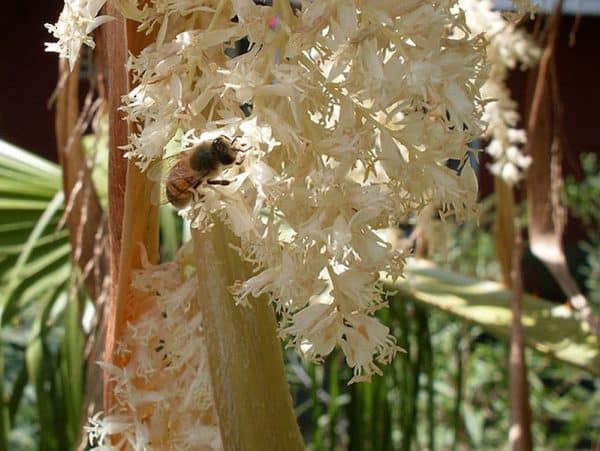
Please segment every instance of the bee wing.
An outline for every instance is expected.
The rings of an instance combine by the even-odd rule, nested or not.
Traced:
[[[169,202],[166,196],[165,181],[170,171],[185,155],[188,151],[183,151],[156,161],[151,164],[146,172],[147,177],[151,180],[155,182],[151,195],[151,202],[155,205],[167,205]]]
[[[165,187],[163,183],[155,183],[151,195],[151,204],[158,206],[166,205],[169,202],[166,196]]]
[[[181,159],[185,152],[182,152],[154,161],[149,167],[146,172],[147,177],[151,180],[157,182],[164,182],[166,176],[172,167]]]

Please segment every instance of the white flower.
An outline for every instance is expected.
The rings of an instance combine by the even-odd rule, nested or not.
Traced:
[[[373,306],[381,302],[381,289],[378,285],[379,274],[375,273],[369,273],[353,268],[343,271],[339,275],[331,268],[329,272],[333,288],[331,295],[342,312],[346,314],[363,311],[367,311],[371,310]]]
[[[99,26],[113,19],[111,16],[102,16],[96,17],[99,11],[107,0],[65,0],[65,5],[56,24],[45,24],[46,27],[58,41],[53,43],[46,43],[46,51],[59,53],[60,57],[68,59],[70,68],[72,70],[79,56],[80,47],[84,44],[92,48],[95,46],[93,39],[89,36],[91,32]]]
[[[377,319],[361,313],[345,314],[338,310],[333,303],[320,303],[316,302],[292,316],[293,325],[286,328],[282,331],[284,336],[292,335],[292,343],[301,348],[306,356],[314,360],[319,361],[331,352],[336,344],[340,346],[346,357],[348,364],[354,371],[354,376],[349,383],[369,380],[372,373],[381,374],[381,370],[372,362],[375,354],[379,362],[388,363],[400,349],[395,343],[395,339],[389,334],[389,329],[380,323]]]
[[[342,321],[347,315],[367,315],[384,306],[378,281],[380,270],[395,277],[402,273],[403,258],[373,231],[387,227],[396,219],[435,203],[460,218],[474,214],[477,189],[470,166],[459,176],[444,166],[448,158],[463,158],[467,143],[482,131],[481,81],[485,74],[483,39],[468,37],[461,12],[436,2],[360,4],[354,0],[307,2],[295,14],[276,1],[273,7],[258,6],[249,0],[219,1],[220,13],[205,9],[192,12],[187,1],[147,7],[141,29],[161,24],[161,45],[151,45],[129,63],[140,86],[130,93],[124,109],[130,120],[143,125],[131,138],[129,155],[144,165],[157,158],[180,129],[185,139],[198,131],[235,138],[246,149],[242,165],[222,171],[230,186],[200,187],[202,200],[183,212],[197,228],[209,226],[217,214],[241,240],[240,253],[257,267],[254,277],[235,282],[231,290],[236,302],[245,304],[249,296],[268,295],[298,347],[323,358],[336,343],[344,345],[357,375],[377,371],[365,359],[374,359],[381,351],[379,332],[368,335],[375,341],[360,342],[353,327]],[[231,59],[224,50],[244,35],[251,41],[249,52]],[[349,340],[339,338],[341,325],[351,329]],[[329,304],[315,305],[312,300],[326,293]],[[216,7],[216,2],[206,2],[206,8]]]
[[[134,274],[133,282],[135,289],[148,294],[141,304],[135,307],[143,311],[134,322],[129,322],[125,332],[121,338],[121,356],[126,362],[123,368],[105,363],[100,364],[116,387],[113,391],[116,402],[115,410],[104,416],[99,413],[90,418],[87,430],[91,441],[99,450],[110,449],[121,449],[126,444],[133,449],[145,449],[151,444],[167,443],[177,449],[199,448],[209,450],[221,450],[222,446],[213,399],[202,327],[202,319],[197,302],[198,289],[195,272],[186,267],[184,263],[190,250],[184,246],[173,261],[159,265],[150,265],[142,252],[143,269]],[[117,445],[111,441],[117,436],[120,441]]]
[[[529,159],[522,154],[520,148],[526,141],[525,131],[515,128],[519,119],[516,107],[505,84],[508,70],[513,68],[519,63],[524,68],[532,66],[539,59],[541,51],[523,30],[518,29],[498,11],[494,11],[492,2],[488,0],[459,0],[465,10],[468,24],[474,32],[485,33],[489,40],[487,48],[488,59],[491,63],[490,77],[482,87],[482,91],[485,97],[493,100],[485,105],[483,118],[488,124],[486,135],[491,139],[486,150],[495,160],[489,167],[490,171],[512,185],[517,183],[522,177],[522,173],[529,164]],[[529,1],[519,1],[517,6],[522,13],[526,5],[531,6]]]
[[[341,340],[342,333],[343,319],[342,315],[338,312],[333,304],[316,303],[310,305],[292,316],[293,325],[283,330],[284,336],[289,335],[293,337],[292,342],[301,347],[306,355],[310,358],[318,361],[323,357],[328,355]]]
[[[389,334],[389,329],[374,318],[357,312],[356,314],[343,316],[347,324],[343,328],[343,338],[340,343],[340,345],[345,355],[349,366],[354,369],[354,376],[349,383],[360,381],[368,381],[373,373],[382,375],[381,370],[373,363],[373,354],[379,354],[378,360],[384,363],[389,363],[396,353],[401,350],[395,343],[395,339]]]

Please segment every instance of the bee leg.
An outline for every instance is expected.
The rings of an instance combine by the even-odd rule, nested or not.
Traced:
[[[231,184],[231,181],[229,180],[207,180],[206,183],[212,185],[219,185],[226,186]]]

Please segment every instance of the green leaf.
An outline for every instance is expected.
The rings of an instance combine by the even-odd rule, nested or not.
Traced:
[[[11,254],[21,254],[25,246],[25,241],[28,236],[23,233],[0,233],[0,254],[10,255]],[[69,233],[67,230],[63,230],[56,232],[52,232],[45,234],[33,243],[35,245],[31,250],[32,253],[39,249],[48,245],[55,245],[60,244],[68,239]],[[24,230],[21,232],[30,232],[30,228],[29,230]]]
[[[70,250],[68,242],[63,251],[63,255],[62,259],[55,260],[53,266],[50,267],[42,265],[42,269],[37,273],[25,279],[10,291],[7,296],[2,317],[4,324],[8,323],[24,309],[30,302],[38,302],[38,298],[48,291],[64,284],[71,274],[71,267],[69,263],[69,258]]]
[[[43,200],[26,199],[16,198],[12,199],[10,198],[0,198],[0,210],[39,210],[43,211],[48,205],[48,201]]]
[[[56,192],[50,203],[46,203],[46,207],[34,226],[22,247],[19,255],[6,277],[7,286],[2,291],[3,296],[0,302],[0,325],[7,323],[5,316],[11,317],[15,314],[18,301],[26,290],[32,291],[36,286],[36,278],[42,278],[41,274],[34,277],[37,273],[42,273],[53,267],[59,260],[63,265],[66,256],[70,253],[70,246],[68,242],[61,245],[62,240],[58,239],[51,243],[53,248],[33,260],[31,259],[33,251],[40,246],[40,239],[42,235],[62,208],[64,197],[61,191]]]
[[[12,170],[38,177],[43,173],[49,182],[55,182],[57,189],[60,185],[61,181],[61,172],[59,166],[13,145],[0,139],[0,166],[8,168]]]
[[[37,317],[31,330],[30,340],[26,352],[26,357],[29,379],[33,384],[35,390],[38,413],[38,418],[40,426],[40,449],[53,450],[59,449],[57,439],[51,432],[54,428],[54,417],[55,407],[51,395],[51,384],[48,384],[47,376],[53,374],[52,359],[48,358],[44,343],[47,336],[46,321],[53,304],[56,300],[58,296],[54,293],[49,293],[41,303],[41,307],[38,311]]]
[[[161,256],[166,260],[171,260],[175,255],[181,244],[181,235],[182,221],[181,219],[172,208],[164,206],[160,209],[161,233]]]
[[[81,294],[70,289],[61,316],[63,318],[64,332],[61,343],[60,354],[60,366],[56,376],[57,389],[60,390],[60,400],[63,406],[65,429],[69,443],[74,443],[78,440],[81,429],[81,413],[84,387],[83,387],[85,364],[83,356],[84,342],[84,337],[81,325]],[[70,282],[75,283],[75,279]]]
[[[22,358],[12,359],[7,382],[5,370],[0,360],[1,387],[5,394],[0,404],[3,423],[0,432],[0,450],[37,440],[36,449],[53,450],[73,449],[80,432],[84,366],[83,353],[84,338],[80,323],[80,299],[75,291],[67,295],[68,280],[73,276],[70,261],[70,244],[67,230],[56,230],[64,211],[64,197],[61,191],[62,181],[60,167],[0,140],[0,282],[0,306],[2,354],[8,349],[15,355],[23,354]],[[36,413],[32,412],[32,402],[26,394],[32,392],[27,386],[34,388]],[[29,441],[18,439],[30,435]]]
[[[17,378],[12,387],[10,395],[10,399],[8,404],[9,410],[9,416],[10,424],[13,425],[14,423],[16,414],[18,409],[26,386],[28,382],[27,366],[25,361],[23,361],[19,370]]]
[[[429,262],[412,262],[407,266],[406,279],[394,285],[394,289],[398,289],[418,302],[438,309],[467,321],[481,325],[485,329],[501,338],[509,338],[512,317],[511,310],[511,291],[496,282],[479,280],[439,269]],[[587,324],[576,317],[574,313],[565,307],[530,295],[525,295],[523,299],[523,312],[522,316],[525,344],[551,357],[584,369],[595,375],[600,375],[600,347],[596,338],[588,329]]]

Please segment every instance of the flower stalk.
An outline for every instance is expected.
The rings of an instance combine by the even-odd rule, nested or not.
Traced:
[[[296,421],[284,369],[281,347],[277,335],[275,318],[272,308],[262,299],[257,299],[248,309],[236,305],[228,289],[236,280],[245,280],[248,273],[247,265],[242,264],[237,253],[231,246],[239,241],[222,223],[216,223],[209,231],[203,232],[196,230],[192,232],[198,284],[197,298],[203,319],[203,327],[215,403],[224,449],[264,450],[269,449],[303,450],[304,446]]]
[[[112,126],[109,129],[109,211],[111,238],[111,273],[113,284],[106,309],[107,325],[104,361],[124,367],[127,360],[117,354],[118,342],[123,335],[127,322],[133,320],[140,312],[135,309],[144,295],[132,288],[132,272],[142,267],[141,251],[147,253],[149,261],[158,262],[158,207],[152,204],[150,199],[154,184],[140,170],[133,161],[125,159],[122,151],[117,147],[127,142],[128,129],[136,125],[131,124],[125,129],[119,112],[120,98],[130,89],[125,62],[126,53],[138,54],[154,37],[137,33],[135,23],[124,20],[117,10],[109,4],[108,8],[114,16],[119,18],[105,35],[105,64],[104,68],[108,82],[107,89],[109,104],[109,119]],[[114,385],[105,379],[104,394],[104,409],[109,412],[114,404]]]

